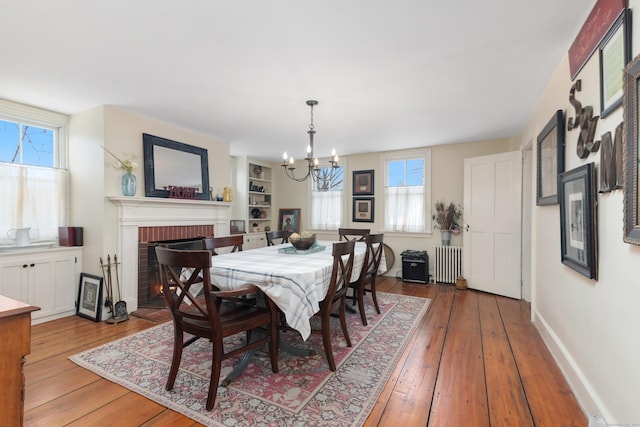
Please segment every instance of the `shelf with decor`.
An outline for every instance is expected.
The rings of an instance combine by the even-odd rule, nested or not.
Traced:
[[[246,221],[246,225],[245,229],[247,233],[264,233],[266,229],[271,229],[272,225],[273,211],[273,197],[272,168],[268,163],[255,160],[244,157],[236,157],[236,190],[238,197],[238,206],[234,213],[236,218]]]

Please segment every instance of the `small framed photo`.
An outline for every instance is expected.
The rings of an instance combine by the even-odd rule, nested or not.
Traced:
[[[80,280],[77,304],[77,309],[76,314],[83,317],[90,319],[96,322],[101,321],[102,303],[102,296],[103,278],[85,273],[81,273]]]
[[[558,204],[558,175],[564,171],[564,150],[565,140],[564,117],[562,110],[557,110],[538,136],[537,141],[537,206]]]
[[[626,8],[602,40],[599,48],[600,82],[601,119],[605,117],[622,105],[623,91],[623,76],[626,65],[631,59],[631,10]]]
[[[243,220],[230,220],[230,234],[240,234],[245,233],[245,221]]]
[[[352,222],[374,222],[374,198],[354,197],[353,200],[353,209]]]
[[[361,171],[353,171],[353,196],[362,195],[374,195],[374,170],[363,170]]]
[[[301,210],[298,208],[292,208],[290,209],[279,209],[278,224],[279,230],[286,230],[291,233],[295,232],[300,234],[300,214]]]
[[[597,248],[596,197],[595,168],[594,163],[589,163],[562,174],[559,179],[560,185],[561,251],[562,263],[591,279],[597,280]]]

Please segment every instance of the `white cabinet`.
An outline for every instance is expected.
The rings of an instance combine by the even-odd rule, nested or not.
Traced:
[[[260,232],[258,233],[248,233],[243,236],[243,251],[253,249],[259,248],[267,246],[266,236],[265,232]]]
[[[82,247],[66,247],[64,248],[32,249],[22,249],[0,253],[0,294],[41,308],[32,313],[33,324],[39,323],[75,314],[76,296],[82,262]]]

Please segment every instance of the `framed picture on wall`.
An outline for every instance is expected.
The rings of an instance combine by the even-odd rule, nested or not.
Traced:
[[[594,163],[589,163],[564,173],[560,174],[560,201],[561,253],[562,263],[591,279],[597,279],[597,235],[596,212],[596,197],[595,168]]]
[[[537,206],[558,204],[558,175],[564,171],[564,150],[565,140],[564,115],[562,110],[557,110],[549,121],[540,133],[537,138]]]
[[[361,171],[353,171],[353,183],[352,181],[353,189],[353,196],[362,195],[374,195],[374,170],[363,170]]]
[[[279,230],[287,230],[291,233],[295,232],[300,234],[300,214],[301,210],[297,208],[285,209],[279,209],[278,224]]]
[[[85,273],[81,273],[80,280],[77,304],[77,309],[76,314],[99,323],[101,317],[102,297],[103,278]]]
[[[631,10],[626,8],[603,39],[599,47],[600,84],[601,118],[605,117],[622,105],[623,91],[623,77],[625,66],[631,59]]]
[[[353,200],[352,221],[357,222],[374,222],[374,198],[354,197]]]

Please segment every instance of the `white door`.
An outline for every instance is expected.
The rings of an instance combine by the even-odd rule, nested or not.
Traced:
[[[465,159],[464,164],[464,194],[463,273],[470,288],[519,299],[521,294],[521,154],[519,151]]]

